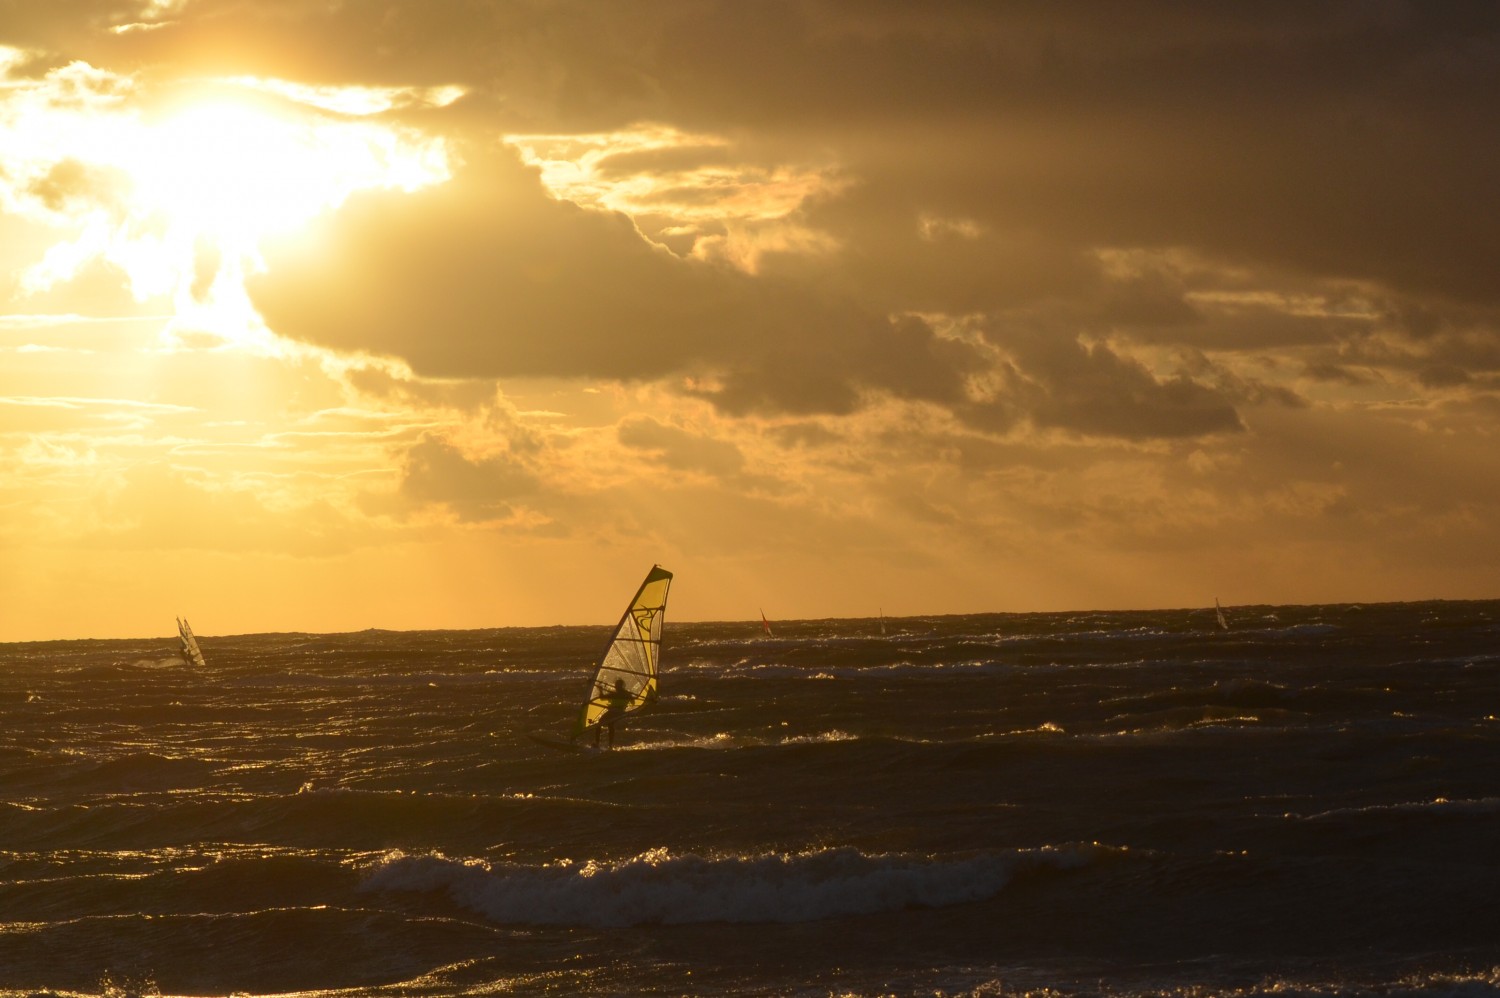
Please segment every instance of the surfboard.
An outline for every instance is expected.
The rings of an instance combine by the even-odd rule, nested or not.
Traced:
[[[547,731],[534,730],[526,732],[527,737],[541,745],[555,750],[579,754],[591,754],[605,750],[593,745],[591,740],[587,741],[578,741]]]

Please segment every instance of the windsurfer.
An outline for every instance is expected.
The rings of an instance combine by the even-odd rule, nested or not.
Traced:
[[[633,700],[632,694],[627,690],[623,679],[617,678],[613,689],[604,698],[605,710],[595,728],[594,737],[595,746],[599,745],[601,729],[607,726],[609,733],[608,747],[612,748],[615,740],[615,721],[628,710]]]

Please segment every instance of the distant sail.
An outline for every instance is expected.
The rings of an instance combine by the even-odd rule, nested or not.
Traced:
[[[1215,606],[1217,625],[1221,630],[1228,630],[1229,628],[1224,612],[1217,598],[1215,598]]]
[[[761,615],[764,634],[768,637],[774,637],[774,636],[771,626],[765,616],[763,609],[760,611]]]
[[[177,618],[181,652],[183,658],[199,667],[204,667],[206,664],[197,641],[187,620],[182,618]]]
[[[886,626],[883,614],[883,608],[880,608],[879,613],[879,623],[881,635],[887,635]]]
[[[600,723],[618,681],[629,696],[626,712],[634,711],[655,701],[658,690],[658,668],[664,613],[673,573],[654,565],[625,611],[595,670],[573,732],[575,737]]]

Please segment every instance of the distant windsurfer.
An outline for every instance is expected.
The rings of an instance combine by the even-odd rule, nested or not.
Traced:
[[[604,698],[605,709],[594,730],[594,745],[599,746],[601,729],[607,726],[609,733],[608,747],[612,749],[615,739],[615,724],[618,718],[627,712],[633,701],[633,696],[627,688],[622,678],[617,678],[613,689]]]

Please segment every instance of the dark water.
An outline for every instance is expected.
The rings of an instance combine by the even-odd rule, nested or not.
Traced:
[[[524,738],[526,729],[562,729],[607,627],[202,638],[209,669],[195,672],[173,658],[169,618],[161,641],[86,641],[0,645],[0,992],[217,994],[1105,995],[1474,995],[1500,992],[1500,602],[1233,609],[1230,633],[1211,631],[1212,611],[968,616],[875,621],[785,622],[766,640],[758,623],[667,625],[660,705],[622,727],[623,750],[591,756],[556,753]]]

